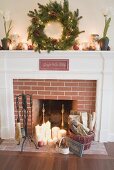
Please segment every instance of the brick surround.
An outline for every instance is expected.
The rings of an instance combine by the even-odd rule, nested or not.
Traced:
[[[32,98],[35,99],[45,99],[64,100],[76,100],[77,106],[76,105],[77,111],[86,111],[90,113],[95,111],[96,97],[96,81],[94,80],[61,80],[43,79],[44,80],[38,79],[15,79],[13,80],[14,98],[14,102],[16,99],[16,95],[18,95],[22,93],[22,92],[26,94],[32,94]],[[15,121],[17,117],[16,109],[16,106],[14,106],[15,114]],[[30,122],[29,120],[29,124],[30,126]]]

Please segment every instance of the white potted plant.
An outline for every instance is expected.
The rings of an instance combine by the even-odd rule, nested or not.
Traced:
[[[109,45],[109,38],[107,37],[107,33],[110,25],[111,19],[112,18],[107,16],[109,15],[104,15],[105,19],[105,24],[103,32],[103,36],[99,41],[100,46],[101,50],[107,51],[105,50],[110,50]]]
[[[0,12],[1,17],[2,15],[3,20],[5,35],[5,36],[2,40],[1,38],[2,46],[3,50],[8,50],[9,49],[9,45],[11,41],[10,38],[10,32],[12,28],[12,21],[9,16],[9,12],[8,11],[4,13],[1,11]]]

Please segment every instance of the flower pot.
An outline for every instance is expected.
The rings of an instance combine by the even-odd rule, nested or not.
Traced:
[[[109,43],[109,38],[107,37],[103,37],[105,38],[101,38],[99,41],[100,47],[100,49],[105,51],[109,50],[109,45],[108,47]]]
[[[3,50],[9,50],[9,46],[11,42],[12,41],[8,38],[4,38],[0,41],[2,42],[2,46]]]

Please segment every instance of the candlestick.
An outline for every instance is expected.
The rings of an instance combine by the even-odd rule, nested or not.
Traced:
[[[42,111],[43,115],[43,124],[45,121],[44,116],[45,112],[44,103],[43,105]]]
[[[63,129],[64,125],[64,104],[62,104],[62,109],[61,111],[62,115],[62,119],[61,126]]]

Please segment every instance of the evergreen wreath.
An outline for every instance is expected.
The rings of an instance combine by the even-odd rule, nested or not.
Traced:
[[[85,31],[79,31],[79,26],[78,28],[79,21],[82,17],[83,16],[79,16],[79,9],[73,12],[69,11],[69,5],[68,0],[64,0],[63,6],[62,4],[55,1],[56,2],[51,2],[51,0],[48,4],[44,5],[41,5],[39,2],[38,5],[39,9],[34,9],[34,11],[29,11],[28,15],[31,19],[31,24],[28,28],[28,39],[31,39],[32,42],[35,46],[35,51],[47,50],[48,52],[52,50],[66,50],[70,48],[74,44],[75,40],[78,36],[81,33]],[[45,25],[50,21],[59,22],[62,24],[63,30],[62,35],[60,39],[54,39],[46,36],[46,35],[44,32]]]

